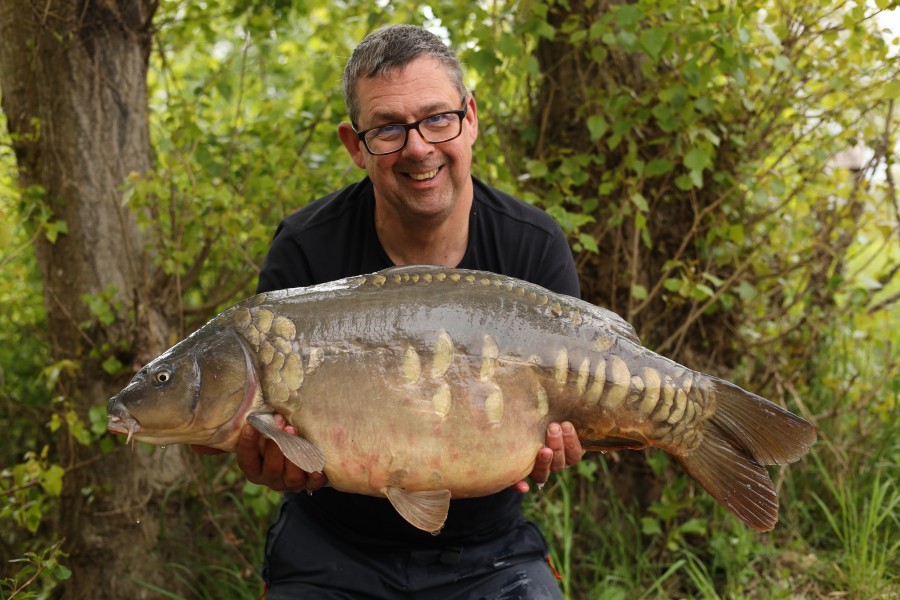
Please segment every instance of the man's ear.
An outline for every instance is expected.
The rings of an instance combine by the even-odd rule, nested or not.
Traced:
[[[357,136],[350,123],[346,122],[341,122],[338,127],[338,134],[342,142],[356,165],[361,168],[365,168],[364,155],[365,150],[361,140]]]
[[[467,100],[468,104],[468,111],[465,118],[469,126],[469,142],[473,145],[478,135],[478,129],[477,108],[474,93],[470,93]]]

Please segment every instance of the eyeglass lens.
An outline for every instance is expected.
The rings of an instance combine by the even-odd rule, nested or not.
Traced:
[[[430,116],[416,123],[401,125],[389,125],[369,130],[365,135],[365,142],[370,152],[377,154],[383,154],[397,151],[405,145],[410,129],[417,129],[422,137],[429,143],[439,143],[451,140],[460,135],[462,119],[460,111],[451,111]]]

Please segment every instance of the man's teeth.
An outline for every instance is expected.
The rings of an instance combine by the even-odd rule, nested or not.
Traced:
[[[433,178],[437,175],[439,169],[435,169],[425,173],[409,173],[410,177],[418,181],[422,181]]]

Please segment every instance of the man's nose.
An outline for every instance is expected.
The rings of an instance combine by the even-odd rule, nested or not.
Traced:
[[[429,154],[433,149],[433,144],[425,140],[421,133],[417,129],[413,129],[408,132],[407,142],[403,150],[408,156],[415,157],[423,156]]]

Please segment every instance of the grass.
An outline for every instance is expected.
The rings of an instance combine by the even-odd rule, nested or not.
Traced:
[[[259,598],[263,591],[263,582],[259,574],[270,515],[280,501],[281,494],[245,481],[232,461],[198,460],[194,463],[201,465],[189,481],[172,490],[162,511],[187,510],[192,511],[195,528],[188,532],[163,529],[160,544],[166,553],[179,559],[167,564],[168,574],[173,583],[169,586],[160,586],[144,581],[136,581],[139,585],[168,600],[218,600]]]
[[[884,597],[892,589],[896,592],[898,580],[900,541],[900,517],[897,512],[900,505],[900,492],[894,479],[886,478],[881,468],[876,470],[870,481],[854,477],[834,477],[817,455],[816,464],[827,494],[824,498],[817,493],[813,493],[814,500],[839,543],[832,564],[837,576],[845,584],[848,597],[861,599]]]

